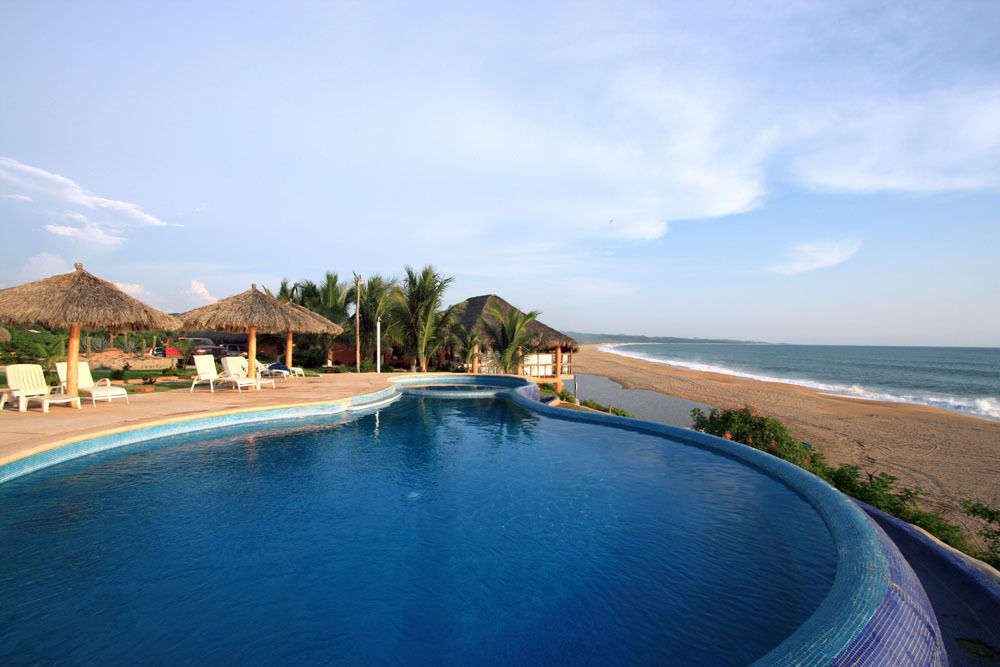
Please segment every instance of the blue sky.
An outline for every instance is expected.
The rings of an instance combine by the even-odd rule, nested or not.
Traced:
[[[810,343],[1000,345],[1000,2],[841,2],[337,3],[63,2],[0,1],[0,203],[0,287],[71,270],[74,261],[163,311],[180,312],[261,284],[276,290],[281,278],[321,280],[325,272],[396,275],[429,262],[454,279],[450,300],[495,292],[558,329]]]

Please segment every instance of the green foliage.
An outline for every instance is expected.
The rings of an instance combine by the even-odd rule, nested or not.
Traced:
[[[295,365],[303,367],[320,367],[326,362],[326,352],[320,347],[312,347],[304,348],[301,346],[297,346],[293,354],[293,358]]]
[[[182,368],[188,365],[190,362],[194,348],[199,344],[195,341],[190,339],[182,339],[180,340],[176,340],[171,344],[181,355],[180,359],[178,362],[178,368]]]
[[[774,455],[827,479],[827,468],[822,454],[795,439],[780,420],[760,415],[749,405],[737,410],[721,410],[713,408],[707,416],[699,407],[691,411],[694,429],[747,445]]]
[[[934,514],[920,509],[918,504],[923,493],[919,488],[896,487],[897,478],[886,473],[869,474],[863,479],[857,466],[844,464],[836,468],[827,464],[820,453],[796,440],[779,420],[759,415],[750,405],[737,410],[721,410],[713,408],[708,415],[698,408],[691,411],[694,429],[747,445],[782,458],[819,476],[844,493],[926,530],[954,547],[968,551],[970,547],[966,538],[959,527],[949,523]]]
[[[632,418],[636,418],[635,415],[621,409],[605,405],[591,399],[581,399],[580,405],[595,410],[611,414],[617,416]]]
[[[400,288],[394,292],[393,317],[399,324],[400,341],[407,356],[419,366],[421,371],[425,373],[433,355],[454,339],[452,333],[461,311],[457,305],[442,309],[443,294],[454,278],[444,278],[428,264],[419,274],[409,266],[405,267],[406,275]]]
[[[556,396],[562,401],[571,403],[575,402],[575,398],[573,394],[566,389],[557,392],[554,384],[548,383],[541,383],[539,386],[540,394],[543,396]]]
[[[461,325],[456,326],[457,348],[459,358],[470,372],[477,352],[477,346],[481,347],[483,342],[482,336],[478,329],[467,330]]]
[[[513,308],[503,311],[500,307],[493,306],[488,309],[480,321],[483,325],[485,344],[493,352],[495,361],[501,371],[508,374],[515,374],[526,356],[534,352],[538,347],[539,336],[531,334],[527,331],[527,325],[541,315],[539,311],[523,313]]]
[[[109,348],[109,338],[106,336],[99,336],[88,336],[82,341],[81,341],[84,346],[89,352],[96,353],[102,352]]]
[[[54,368],[54,363],[65,359],[68,335],[56,331],[50,332],[38,327],[32,327],[33,331],[11,327],[7,329],[11,335],[11,340],[0,344],[0,360],[3,364],[16,363],[37,363],[42,365],[45,370]]]
[[[967,499],[961,499],[963,511],[969,517],[981,519],[983,524],[979,531],[979,535],[985,540],[987,547],[980,557],[995,568],[1000,568],[1000,509],[990,507],[980,502],[974,503]]]
[[[111,371],[109,378],[112,380],[120,381],[125,379],[125,369],[115,369]]]
[[[360,336],[362,356],[374,361],[378,346],[377,342],[378,322],[381,318],[381,341],[383,352],[391,349],[392,342],[400,339],[401,330],[392,314],[395,292],[398,286],[396,279],[388,279],[378,275],[369,277],[361,286],[360,305]],[[357,303],[356,289],[353,287],[349,289],[347,297],[350,302]]]

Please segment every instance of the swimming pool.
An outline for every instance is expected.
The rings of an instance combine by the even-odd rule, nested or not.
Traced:
[[[378,411],[283,420],[152,440],[67,462],[0,485],[0,543],[6,568],[0,576],[0,656],[6,661],[117,662],[195,660],[292,662],[614,662],[743,664],[763,657],[817,616],[841,587],[843,563],[829,525],[837,522],[786,481],[730,453],[606,419],[604,425],[554,418],[503,398],[456,400],[409,397]]]

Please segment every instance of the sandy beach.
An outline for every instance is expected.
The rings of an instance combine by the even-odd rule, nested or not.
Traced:
[[[794,385],[755,381],[719,374],[693,371],[603,352],[595,345],[585,345],[573,358],[575,372],[604,376],[629,389],[645,389],[722,408],[740,407],[747,403],[764,414],[782,419],[796,438],[814,445],[831,464],[849,463],[858,465],[863,472],[886,472],[899,478],[899,484],[918,487],[926,493],[922,507],[968,529],[974,527],[961,512],[959,498],[978,500],[995,507],[1000,506],[1000,422],[976,419],[941,409],[910,404],[867,401],[828,395]]]

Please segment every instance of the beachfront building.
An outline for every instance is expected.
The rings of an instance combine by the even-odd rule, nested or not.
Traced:
[[[563,382],[573,376],[572,359],[573,353],[579,350],[579,344],[573,339],[537,320],[528,323],[526,327],[529,333],[538,337],[539,343],[538,347],[533,353],[526,356],[518,374],[534,381],[554,383],[560,391],[563,387]],[[466,300],[459,324],[467,331],[477,330],[482,333],[484,329],[482,322],[484,318],[494,319],[486,312],[492,308],[498,308],[505,313],[511,309],[518,310],[512,305],[496,295],[491,294],[473,297]],[[494,361],[491,351],[484,349],[475,353],[469,372],[490,374],[500,372]]]

